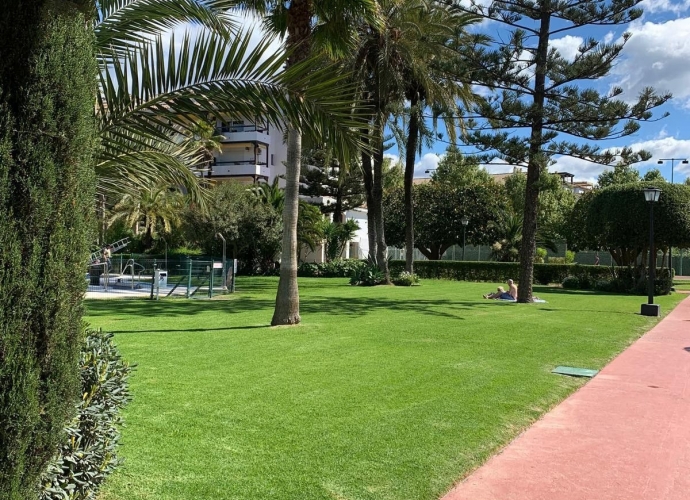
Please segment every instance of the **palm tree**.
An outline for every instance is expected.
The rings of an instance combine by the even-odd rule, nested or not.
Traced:
[[[362,38],[359,53],[354,63],[367,73],[359,73],[365,92],[377,101],[376,106],[379,117],[371,119],[380,129],[375,133],[379,150],[374,156],[374,188],[378,197],[379,193],[377,177],[381,176],[382,150],[383,144],[381,127],[386,123],[387,117],[405,102],[409,103],[405,141],[405,176],[406,248],[414,248],[412,189],[415,159],[421,148],[421,140],[429,130],[426,126],[425,112],[431,108],[434,128],[439,116],[445,119],[450,138],[454,143],[458,101],[467,106],[473,97],[467,75],[458,75],[453,61],[459,58],[457,49],[467,43],[466,27],[475,22],[477,18],[432,0],[388,0],[380,2],[385,21],[385,29],[377,31],[366,26],[361,29]],[[413,272],[412,251],[407,253],[406,271]],[[379,243],[385,245],[385,239],[379,235]],[[373,209],[377,215],[379,208]]]
[[[167,234],[171,233],[172,229],[180,223],[182,210],[184,203],[184,198],[180,192],[165,186],[153,185],[145,190],[138,190],[126,195],[113,207],[109,221],[111,224],[118,220],[124,220],[127,226],[133,230],[135,234],[139,234],[142,224],[144,233],[143,242],[146,247],[150,247],[157,236],[161,233]]]
[[[266,37],[255,47],[250,40],[251,30],[241,30],[234,15],[239,12],[239,2],[234,0],[187,0],[165,1],[135,0],[99,0],[96,36],[100,74],[98,101],[96,106],[100,136],[100,145],[96,168],[100,191],[120,194],[133,187],[147,188],[154,178],[168,185],[185,185],[197,199],[201,196],[195,176],[189,167],[203,161],[203,152],[189,146],[197,122],[223,118],[228,119],[259,115],[281,130],[286,120],[310,134],[328,136],[346,147],[354,144],[348,130],[359,123],[352,115],[349,92],[331,69],[314,70],[309,61],[285,68],[289,56],[284,51],[270,52],[271,39]],[[179,26],[183,23],[191,23],[200,27],[196,36],[187,31],[181,36],[164,37],[163,33]]]
[[[194,167],[197,172],[202,176],[210,171],[214,160],[214,152],[221,150],[221,146],[224,136],[216,134],[216,129],[214,125],[206,121],[199,121],[194,124],[190,130],[191,136],[186,139],[187,145],[191,151],[196,153],[201,159]]]
[[[332,56],[341,54],[351,40],[350,34],[355,19],[363,17],[373,22],[377,3],[373,0],[332,0],[316,2],[312,0],[245,0],[243,4],[265,15],[266,26],[274,32],[287,36],[285,44],[288,55],[287,64],[288,70],[309,60],[313,50]],[[291,325],[300,323],[299,304],[299,295],[297,283],[298,248],[297,233],[299,183],[301,163],[302,134],[304,123],[296,117],[288,122],[285,204],[283,214],[284,229],[281,259],[280,276],[272,325]],[[351,148],[344,149],[332,141],[336,138],[322,135],[316,135],[332,142],[334,149],[347,156]],[[305,83],[305,91],[314,83]]]
[[[280,186],[280,177],[275,177],[272,183],[262,182],[248,189],[248,190],[257,201],[271,206],[279,213],[283,212],[285,201],[285,191]]]

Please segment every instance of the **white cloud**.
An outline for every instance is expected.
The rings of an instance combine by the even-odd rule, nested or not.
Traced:
[[[640,7],[644,9],[645,13],[654,13],[671,12],[677,14],[686,11],[690,8],[690,0],[684,0],[679,2],[675,2],[670,0],[642,0]]]
[[[633,23],[628,30],[632,34],[623,51],[624,58],[612,71],[612,75],[619,80],[615,83],[622,87],[626,93],[625,98],[632,99],[645,87],[651,86],[660,92],[671,91],[681,105],[690,105],[690,63],[690,17],[657,24],[649,22],[643,24]]]
[[[635,143],[629,145],[634,150],[645,150],[652,154],[652,160],[634,165],[643,174],[650,169],[658,168],[667,180],[671,180],[671,161],[666,161],[660,165],[656,162],[662,158],[674,158],[681,159],[686,158],[690,159],[690,139],[677,139],[669,136]],[[612,168],[573,158],[563,156],[556,159],[556,164],[550,168],[550,171],[568,172],[574,174],[576,181],[587,181],[595,183],[599,174],[608,169]],[[674,181],[679,182],[690,175],[690,164],[683,164],[679,161],[675,161],[674,172]]]
[[[440,160],[440,156],[435,153],[427,153],[422,156],[421,160],[415,164],[414,175],[415,178],[426,178],[430,177],[430,173],[424,172],[427,170],[432,170],[437,168]]]
[[[391,160],[391,167],[397,165],[401,160],[399,155],[387,153],[384,153],[384,158],[392,159]]]
[[[671,177],[671,161],[666,161],[661,165],[657,164],[657,160],[664,158],[690,159],[690,139],[677,139],[673,137],[665,137],[663,138],[634,143],[631,146],[634,150],[643,149],[649,152],[653,155],[651,161],[640,164],[639,168],[643,172],[651,168],[658,168],[669,181]],[[690,164],[683,164],[679,161],[675,161],[674,172],[674,182],[682,181],[685,177],[690,176]]]
[[[573,61],[578,52],[579,47],[583,44],[584,41],[582,37],[568,35],[561,38],[552,40],[549,43],[550,47],[557,49],[563,58],[569,61]]]

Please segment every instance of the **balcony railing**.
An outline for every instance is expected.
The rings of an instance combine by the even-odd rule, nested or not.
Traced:
[[[213,166],[209,177],[232,176],[256,176],[269,177],[270,170],[266,162],[250,160],[237,160],[239,161],[218,162]]]
[[[266,126],[246,125],[242,126],[236,126],[218,127],[215,132],[221,134],[226,133],[249,132],[255,132],[264,133],[268,134],[268,130]]]

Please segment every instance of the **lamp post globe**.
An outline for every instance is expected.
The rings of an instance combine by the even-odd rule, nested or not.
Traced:
[[[465,258],[466,236],[466,228],[469,222],[469,220],[467,216],[463,216],[461,219],[461,223],[463,226],[463,244],[462,259],[464,262]]]
[[[648,250],[649,254],[648,285],[648,303],[641,305],[641,315],[648,316],[660,316],[660,306],[654,303],[654,287],[656,268],[656,250],[654,246],[654,218],[653,213],[654,205],[659,201],[661,190],[657,188],[651,187],[643,189],[645,200],[648,203],[650,216],[649,223],[649,241]]]

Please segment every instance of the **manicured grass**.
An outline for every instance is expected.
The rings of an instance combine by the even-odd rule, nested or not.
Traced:
[[[109,480],[101,499],[199,500],[238,499],[436,499],[539,416],[585,382],[548,373],[556,364],[598,369],[656,322],[637,313],[644,297],[608,295],[537,287],[537,293],[549,303],[522,305],[480,299],[492,285],[426,280],[421,287],[349,287],[346,280],[300,280],[302,326],[269,328],[277,279],[243,279],[238,282],[238,294],[216,300],[171,300],[156,302],[137,300],[87,302],[90,324],[117,332],[116,340],[127,359],[139,365],[131,381],[134,399],[126,411],[122,451],[127,463]],[[657,299],[666,313],[685,295],[677,294]]]
[[[680,291],[690,291],[690,280],[674,280],[674,286],[675,290]]]

